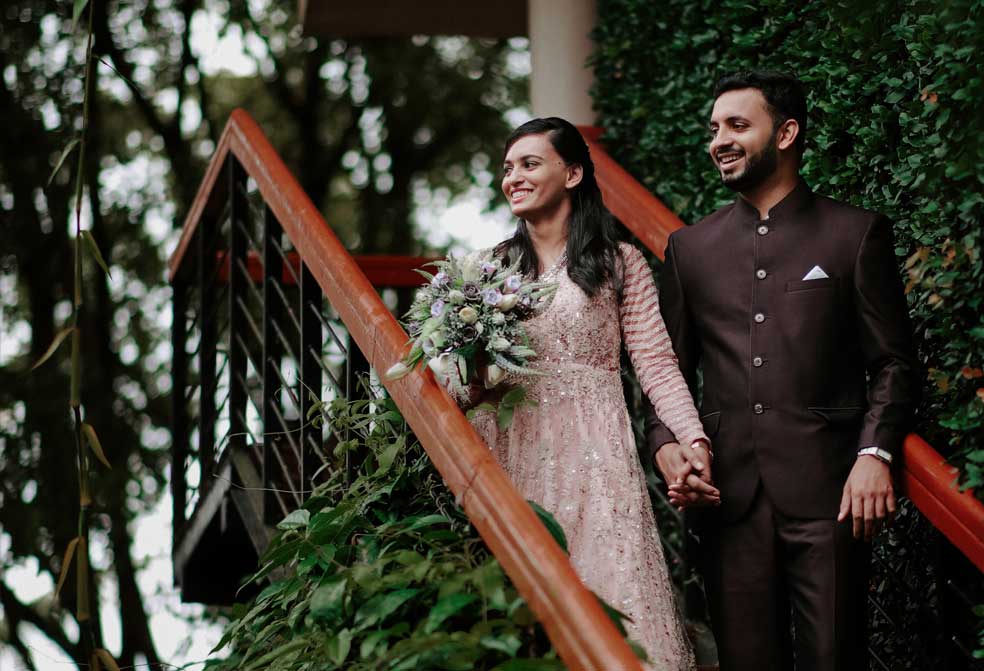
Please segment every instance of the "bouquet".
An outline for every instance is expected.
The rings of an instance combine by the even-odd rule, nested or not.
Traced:
[[[443,380],[447,380],[456,397],[468,397],[467,386],[479,381],[487,390],[499,386],[509,374],[523,376],[539,374],[527,364],[537,354],[529,345],[522,321],[531,314],[535,306],[556,292],[557,284],[525,281],[518,270],[519,262],[507,267],[489,251],[483,254],[432,262],[437,274],[416,270],[430,282],[417,293],[404,321],[413,344],[408,355],[387,372],[387,379],[399,379],[424,362]],[[512,405],[526,395],[521,392],[512,394]]]

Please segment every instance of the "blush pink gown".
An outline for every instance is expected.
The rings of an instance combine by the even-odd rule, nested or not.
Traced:
[[[620,307],[613,289],[607,286],[590,299],[568,276],[563,258],[541,278],[560,284],[554,298],[524,324],[537,355],[534,366],[548,374],[514,380],[524,385],[539,406],[518,409],[506,431],[499,431],[493,413],[482,411],[472,421],[522,495],[551,512],[566,532],[572,565],[587,586],[634,621],[626,624],[630,637],[647,651],[650,669],[665,671],[692,670],[695,666],[662,550],[641,463],[638,456],[620,378],[620,348],[624,341],[640,383],[663,421],[683,445],[705,436],[685,381],[679,371],[671,343],[659,313],[657,292],[648,263],[634,246],[623,244],[620,249],[625,263],[624,299]]]

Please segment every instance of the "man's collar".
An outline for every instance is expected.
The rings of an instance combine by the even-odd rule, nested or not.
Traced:
[[[814,196],[808,184],[801,177],[793,190],[769,210],[767,219],[771,221],[776,220],[782,220],[811,204]],[[761,219],[758,209],[752,205],[743,197],[739,195],[736,201],[734,211],[739,220],[743,222],[757,223]]]

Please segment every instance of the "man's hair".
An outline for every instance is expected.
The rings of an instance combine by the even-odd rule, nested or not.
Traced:
[[[713,96],[715,100],[721,95],[729,91],[750,88],[759,90],[766,101],[768,110],[772,116],[775,129],[789,119],[795,119],[800,127],[794,144],[801,156],[805,148],[806,135],[808,118],[806,96],[803,85],[797,78],[791,75],[778,72],[768,71],[747,70],[730,73],[723,76],[715,83]]]

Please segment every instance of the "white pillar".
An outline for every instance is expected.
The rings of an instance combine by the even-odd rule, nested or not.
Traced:
[[[594,79],[593,71],[585,63],[595,48],[589,35],[596,23],[596,0],[529,0],[529,31],[532,67],[531,80],[531,97],[533,114],[537,117],[560,116],[577,125],[594,125],[595,117],[589,92]]]

